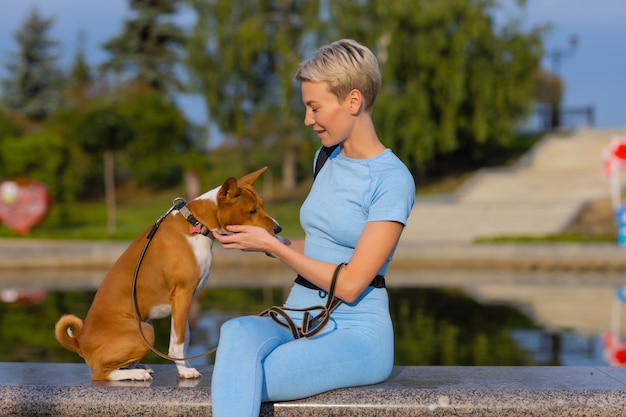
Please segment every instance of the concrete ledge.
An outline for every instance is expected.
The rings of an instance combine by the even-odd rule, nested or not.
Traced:
[[[261,416],[289,417],[294,416],[349,416],[370,417],[434,415],[481,416],[626,416],[626,369],[607,367],[396,367],[390,379],[382,384],[353,388],[336,390],[298,401],[263,404]],[[89,369],[83,364],[15,363],[0,363],[0,416],[62,415],[67,416],[210,416],[210,384],[212,367],[203,368],[203,378],[196,381],[180,381],[173,365],[154,365],[154,380],[150,382],[127,382],[91,383]]]
[[[401,240],[390,266],[390,271],[423,270],[443,269],[450,270],[478,270],[482,269],[526,271],[593,272],[626,272],[626,248],[610,243],[502,243],[478,244],[455,242],[416,242]],[[58,270],[67,271],[93,271],[103,275],[126,249],[130,242],[82,241],[63,241],[28,239],[0,239],[0,275]],[[260,253],[245,253],[225,250],[217,243],[214,247],[214,268],[232,271],[251,270],[268,270],[279,274],[284,273],[292,279],[292,274],[282,264]]]

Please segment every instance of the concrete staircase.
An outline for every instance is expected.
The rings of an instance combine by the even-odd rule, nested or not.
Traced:
[[[550,134],[541,141],[513,167],[481,170],[454,194],[435,198],[418,199],[403,235],[403,242],[472,242],[475,238],[513,235],[538,236],[558,232],[570,221],[586,201],[609,197],[609,182],[601,174],[603,152],[613,136],[626,136],[626,130],[595,130],[585,129],[569,134]]]

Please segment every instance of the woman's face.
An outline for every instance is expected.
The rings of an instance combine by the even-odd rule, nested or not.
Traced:
[[[350,111],[348,100],[341,102],[337,96],[328,91],[327,84],[307,81],[303,81],[301,87],[302,95],[302,99],[306,109],[305,113],[304,124],[311,127],[315,131],[323,146],[332,146],[342,142],[349,136],[353,126],[353,117]]]

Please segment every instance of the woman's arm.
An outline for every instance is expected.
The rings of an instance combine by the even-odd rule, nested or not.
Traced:
[[[304,253],[304,239],[291,239],[280,236],[276,236],[276,237],[280,242],[296,251],[300,253]],[[268,253],[268,255],[272,255],[270,254]]]
[[[335,295],[344,301],[351,302],[356,300],[369,284],[384,264],[399,240],[403,227],[402,223],[391,221],[376,221],[367,223],[358,241],[353,254],[347,265],[341,272],[336,284]],[[303,244],[293,242],[289,245],[284,244],[261,228],[250,226],[229,226],[228,230],[236,233],[229,235],[216,235],[216,239],[220,241],[225,249],[237,249],[249,251],[261,251],[273,256],[317,286],[324,289],[329,289],[333,273],[336,265],[311,258],[303,255]]]

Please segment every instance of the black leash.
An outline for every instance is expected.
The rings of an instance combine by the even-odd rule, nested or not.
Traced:
[[[331,314],[339,305],[342,301],[334,296],[336,283],[340,271],[347,263],[339,263],[336,268],[333,275],[330,288],[327,295],[327,301],[325,305],[321,305],[304,308],[293,308],[273,306],[259,314],[259,316],[267,316],[272,318],[275,322],[291,331],[294,338],[297,339],[304,337],[310,338],[319,333],[326,325],[329,322]],[[298,327],[288,313],[288,311],[295,312],[303,312],[302,326]],[[312,318],[310,314],[316,310],[321,312]]]

